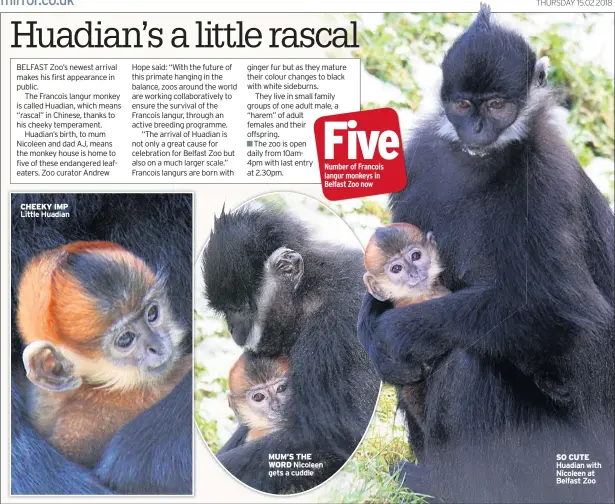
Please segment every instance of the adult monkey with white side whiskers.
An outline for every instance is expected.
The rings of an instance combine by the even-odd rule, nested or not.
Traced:
[[[443,281],[453,294],[397,309],[366,294],[359,318],[359,336],[384,380],[402,387],[420,376],[422,362],[433,362],[435,367],[425,383],[425,447],[417,453],[420,466],[402,462],[397,468],[406,487],[455,502],[613,502],[613,421],[615,364],[613,356],[614,268],[613,214],[603,197],[581,168],[551,118],[552,104],[547,86],[547,68],[521,36],[494,23],[487,7],[483,5],[475,21],[453,44],[442,61],[441,109],[420,125],[406,147],[407,188],[391,196],[392,220],[434,231],[444,269]],[[592,485],[556,483],[557,459],[569,453],[582,453],[601,465],[601,474]]]

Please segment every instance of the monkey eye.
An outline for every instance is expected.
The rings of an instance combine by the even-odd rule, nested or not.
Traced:
[[[252,399],[256,402],[262,402],[264,399],[265,401],[265,395],[259,391],[252,396]]]
[[[159,315],[159,310],[157,305],[153,305],[148,309],[147,314],[147,320],[150,322],[154,322],[158,319]]]
[[[398,264],[395,264],[391,266],[390,271],[395,274],[397,274],[401,272],[403,268],[402,266]]]
[[[421,257],[421,253],[417,251],[415,252],[413,252],[411,256],[412,261],[418,261]]]
[[[115,344],[118,347],[124,349],[130,347],[136,338],[136,333],[129,331],[123,333],[116,339]]]
[[[460,100],[456,102],[456,105],[458,108],[465,109],[469,108],[471,105],[471,103],[467,100]]]
[[[287,384],[283,383],[278,386],[276,390],[277,393],[283,393],[287,388]]]
[[[503,108],[505,104],[504,101],[495,99],[497,100],[492,100],[488,102],[488,104],[489,108],[496,109],[501,109]]]

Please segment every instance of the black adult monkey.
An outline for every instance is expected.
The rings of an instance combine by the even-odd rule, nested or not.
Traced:
[[[259,209],[243,209],[222,215],[217,219],[204,255],[203,267],[207,297],[212,308],[224,314],[235,342],[252,353],[273,357],[287,356],[289,361],[287,380],[292,392],[285,402],[281,429],[244,444],[247,429],[241,427],[218,453],[219,460],[237,478],[252,487],[270,493],[290,493],[312,488],[332,476],[351,455],[365,432],[377,399],[379,380],[356,334],[356,319],[364,290],[362,280],[363,267],[361,250],[312,241],[304,225],[287,214],[270,207]],[[313,476],[270,476],[269,455],[311,453],[311,461],[324,467],[315,467]]]
[[[405,221],[436,233],[445,270],[444,281],[453,294],[396,310],[366,294],[359,318],[359,336],[384,380],[399,385],[411,382],[424,362],[436,363],[426,384],[424,449],[417,455],[424,466],[420,473],[407,463],[403,468],[408,486],[455,501],[494,502],[550,501],[603,502],[613,499],[613,437],[614,375],[613,342],[614,262],[613,215],[606,201],[580,167],[550,117],[552,106],[546,84],[546,67],[522,37],[491,22],[489,9],[483,5],[474,23],[454,43],[442,61],[441,110],[419,126],[406,148],[407,187],[390,198],[394,221]],[[599,484],[590,486],[555,485],[555,456],[573,446],[605,466]]]
[[[23,270],[30,259],[42,251],[77,240],[106,240],[119,243],[152,265],[165,265],[168,273],[169,299],[178,318],[185,327],[191,327],[192,257],[192,195],[136,194],[12,194],[12,201],[12,368],[12,422],[11,485],[13,494],[99,494],[110,493],[161,494],[190,494],[192,490],[192,407],[191,376],[187,376],[166,398],[128,424],[113,437],[95,468],[91,471],[70,462],[39,436],[32,426],[25,407],[25,378],[21,356],[23,350],[15,323],[16,291]],[[22,203],[69,203],[70,218],[21,218]],[[187,333],[184,346],[185,353],[191,352],[191,333]]]

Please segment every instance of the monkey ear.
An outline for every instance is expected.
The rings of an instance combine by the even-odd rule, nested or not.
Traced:
[[[55,391],[59,392],[73,390],[79,388],[82,383],[81,378],[72,374],[74,370],[74,364],[63,355],[52,343],[45,341],[37,341],[27,345],[22,356],[28,379],[36,385],[47,390]]]
[[[376,278],[372,273],[366,272],[363,277],[363,279],[367,289],[374,298],[380,301],[386,301],[390,298],[386,294],[381,288],[379,283]]]
[[[433,232],[429,231],[430,232],[427,232],[425,236],[427,243],[434,245],[436,245],[436,243],[435,236]]]
[[[542,56],[536,64],[534,72],[534,77],[539,87],[547,87],[547,76],[549,65],[549,58],[546,56]]]
[[[228,400],[228,404],[230,408],[233,412],[237,420],[238,419],[239,421],[239,414],[234,400],[232,395],[230,394],[227,396]]]

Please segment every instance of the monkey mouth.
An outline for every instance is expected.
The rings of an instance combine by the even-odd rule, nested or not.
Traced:
[[[483,148],[470,146],[466,145],[462,145],[462,149],[463,151],[471,156],[476,157],[485,157],[489,155],[490,154],[492,150],[487,147],[488,148]]]
[[[159,361],[154,364],[147,366],[147,372],[151,375],[155,377],[161,377],[167,374],[167,373],[172,367],[176,360],[175,352],[171,352],[168,356],[164,361]]]
[[[420,277],[415,280],[407,282],[408,287],[412,288],[423,287],[426,282],[427,278],[427,276],[422,276],[424,277]]]

